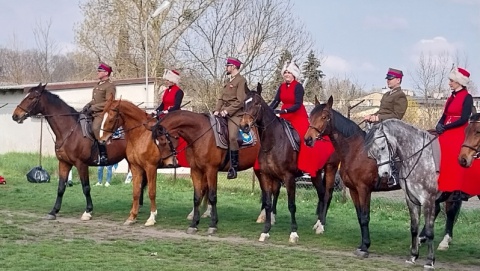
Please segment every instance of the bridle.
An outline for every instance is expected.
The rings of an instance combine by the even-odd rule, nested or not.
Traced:
[[[309,125],[309,128],[317,132],[317,134],[315,138],[315,140],[326,140],[323,138],[325,131],[330,123],[331,119],[331,112],[330,114],[329,110],[323,109],[322,112],[327,112],[327,114],[325,122],[327,123],[322,130],[321,130],[316,127],[312,125]]]
[[[462,144],[461,146],[462,148],[466,148],[474,151],[475,152],[473,156],[471,156],[475,159],[479,159],[480,157],[480,146],[476,148],[465,144]],[[468,122],[470,123],[468,124],[473,123],[480,123],[480,121],[476,121],[472,120]]]
[[[255,108],[259,108],[256,111],[255,115],[253,115],[247,112],[246,107],[247,109],[247,101],[245,101],[244,106],[244,110],[243,114],[249,116],[252,120],[253,126],[254,126],[262,130],[266,130],[277,118],[277,117],[272,118],[268,123],[263,126],[263,127],[257,124],[257,121],[259,116],[261,112],[259,111],[261,110],[263,111],[264,109],[261,104],[255,105],[254,106]],[[257,95],[259,94],[254,94]]]
[[[33,102],[29,104],[29,108],[25,108],[20,105],[22,104],[17,105],[18,108],[22,109],[25,113],[25,118],[31,116],[31,112],[32,112],[35,107],[36,109],[36,107],[40,100],[42,93],[37,90],[34,90],[35,94],[33,98],[34,100]],[[32,92],[28,94],[32,94]]]

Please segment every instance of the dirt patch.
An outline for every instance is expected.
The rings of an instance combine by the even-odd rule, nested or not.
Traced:
[[[318,255],[326,255],[338,257],[356,257],[350,252],[318,249],[314,248],[267,243],[261,243],[257,241],[233,236],[227,237],[221,237],[197,234],[192,235],[178,230],[164,230],[153,227],[147,227],[138,224],[131,226],[124,226],[112,221],[97,219],[90,221],[82,221],[78,218],[64,217],[59,216],[55,221],[45,220],[36,214],[25,212],[0,211],[0,215],[6,218],[4,222],[15,225],[15,221],[28,219],[31,223],[23,223],[17,226],[25,231],[28,235],[22,240],[18,240],[18,243],[26,244],[43,240],[49,240],[57,238],[66,241],[72,241],[79,238],[100,243],[113,242],[120,240],[135,241],[143,241],[155,239],[186,239],[205,240],[219,242],[225,242],[231,244],[238,244],[259,247],[271,246],[272,247],[312,252]],[[479,267],[461,265],[459,264],[437,263],[435,268],[441,268],[447,270],[453,270],[476,271]],[[369,257],[377,261],[385,262],[386,267],[389,263],[398,264],[405,260],[406,258],[383,255],[370,254]],[[421,258],[418,263],[423,263]],[[111,232],[115,232],[114,236]]]

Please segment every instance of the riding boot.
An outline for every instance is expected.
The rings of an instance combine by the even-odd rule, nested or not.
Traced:
[[[238,161],[238,157],[239,151],[237,150],[230,150],[230,158],[231,166],[228,171],[227,178],[228,179],[233,179],[237,178],[237,172],[239,163]]]
[[[99,156],[98,165],[107,165],[108,163],[106,147],[106,143],[104,142],[98,142]]]
[[[469,195],[464,192],[459,190],[454,190],[456,191],[453,191],[451,198],[452,201],[468,201],[470,197],[470,195]]]
[[[392,168],[392,172],[390,177],[387,182],[388,187],[392,187],[397,185],[398,183],[399,177],[399,173],[397,168],[394,163],[392,163],[391,168]]]

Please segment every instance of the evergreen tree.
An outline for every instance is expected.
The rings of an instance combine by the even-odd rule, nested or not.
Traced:
[[[283,76],[281,73],[281,71],[286,61],[292,60],[292,55],[290,51],[288,50],[284,50],[281,55],[276,65],[273,76],[269,83],[267,84],[267,88],[265,89],[264,87],[266,93],[262,93],[263,96],[266,101],[270,101],[273,100],[274,96],[275,96],[276,92],[283,81]]]
[[[323,94],[323,89],[322,80],[325,75],[320,69],[321,64],[320,60],[316,56],[312,49],[308,55],[307,59],[302,68],[303,77],[304,77],[305,100],[312,101],[314,100],[314,96],[316,95],[322,100],[324,99]]]

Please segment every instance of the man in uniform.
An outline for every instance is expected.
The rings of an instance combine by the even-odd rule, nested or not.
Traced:
[[[243,111],[243,106],[246,95],[247,86],[245,78],[239,74],[239,70],[242,63],[241,61],[232,57],[228,57],[226,65],[226,72],[229,77],[226,81],[222,92],[219,97],[215,108],[214,115],[219,116],[217,115],[227,118],[229,138],[229,143],[231,166],[226,177],[229,179],[237,178],[237,173],[239,162],[238,158],[239,146],[237,140],[239,130],[238,126],[240,122]]]
[[[401,88],[401,84],[403,76],[403,72],[397,69],[389,68],[386,76],[387,84],[390,90],[383,95],[380,104],[379,110],[375,113],[364,117],[365,121],[373,123],[377,123],[389,119],[393,119],[393,118],[401,120],[405,114],[408,104],[408,102],[405,94]],[[398,175],[398,171],[394,165],[393,170],[392,177],[388,181],[387,185],[392,186],[397,185]]]
[[[105,142],[100,141],[100,130],[103,119],[102,113],[106,102],[111,96],[115,97],[116,91],[115,85],[111,82],[110,77],[112,72],[112,68],[108,65],[104,63],[100,63],[97,70],[97,77],[99,81],[92,93],[92,100],[88,103],[87,103],[83,109],[83,112],[91,114],[93,118],[92,127],[93,132],[98,142],[99,152],[100,156],[97,162],[100,165],[104,165],[108,163],[106,151],[106,147]]]

